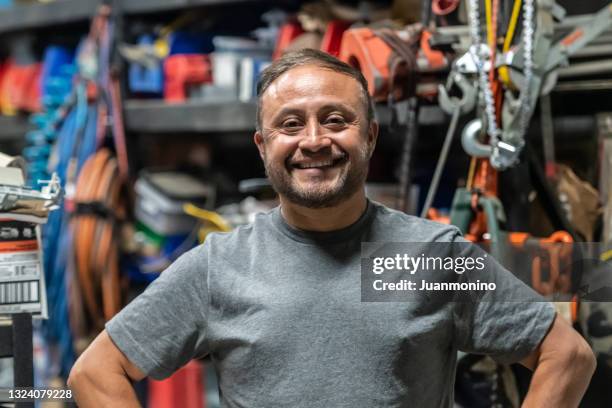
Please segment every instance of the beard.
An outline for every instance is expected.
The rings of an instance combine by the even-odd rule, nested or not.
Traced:
[[[290,169],[291,158],[287,158],[283,164],[273,163],[264,156],[264,163],[266,174],[272,186],[276,192],[294,204],[308,208],[326,208],[335,206],[354,195],[364,184],[367,178],[370,153],[368,145],[364,145],[354,158],[345,153],[347,159],[336,165],[341,167],[340,173],[334,180],[317,183],[311,182],[308,186],[300,185],[292,175]]]

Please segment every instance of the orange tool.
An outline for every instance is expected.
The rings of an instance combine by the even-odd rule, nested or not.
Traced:
[[[377,31],[370,28],[353,28],[344,32],[339,58],[353,67],[360,69],[368,82],[368,91],[376,101],[387,101],[389,93],[393,91],[391,86],[395,82],[402,82],[397,78],[392,78],[392,62],[394,58],[394,51],[390,45]],[[418,38],[420,49],[416,49],[417,71],[422,72],[438,71],[447,67],[447,61],[442,52],[432,50],[429,44],[430,33],[425,32],[419,32],[420,37]],[[437,92],[437,85],[432,87],[424,78],[416,85],[417,96],[430,96]],[[393,32],[395,37],[402,40],[409,31]],[[411,47],[411,43],[405,40],[405,47]]]

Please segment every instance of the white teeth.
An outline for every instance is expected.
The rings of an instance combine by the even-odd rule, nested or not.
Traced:
[[[309,168],[320,167],[329,166],[333,164],[333,161],[329,160],[331,161],[320,162],[306,163],[302,163],[297,166],[301,168],[304,169]]]

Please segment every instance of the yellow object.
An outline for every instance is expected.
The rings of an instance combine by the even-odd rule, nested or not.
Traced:
[[[507,32],[504,40],[503,49],[504,53],[508,52],[511,46],[516,29],[517,23],[521,8],[522,0],[515,0]],[[504,66],[499,68],[499,77],[502,82],[506,87],[515,88],[511,80],[508,67]]]
[[[17,114],[17,110],[15,108],[10,102],[10,97],[7,92],[0,92],[0,114],[6,116],[14,116]],[[0,85],[1,83],[2,82],[0,78]],[[2,88],[4,87],[0,87],[0,89]]]
[[[162,27],[159,31],[158,38],[154,43],[154,48],[156,53],[159,58],[166,58],[169,54],[170,50],[169,41],[171,34],[178,29],[182,27],[195,20],[199,17],[199,13],[191,13],[187,14],[183,14],[176,19],[167,25]]]
[[[486,25],[487,38],[487,42],[489,45],[489,47],[493,47],[495,42],[495,33],[493,33],[491,29],[492,25],[492,0],[486,0],[485,3]]]
[[[4,116],[14,116],[17,114],[17,110],[8,103],[7,102],[3,103],[0,102],[0,113]]]
[[[154,48],[156,56],[160,58],[164,58],[168,56],[170,51],[170,49],[167,37],[163,37],[155,40],[154,44]]]
[[[232,228],[222,216],[215,212],[202,209],[192,204],[184,204],[183,209],[186,213],[207,223],[209,225],[203,225],[198,232],[198,237],[200,242],[203,243],[207,235],[212,232],[226,232],[231,230]]]

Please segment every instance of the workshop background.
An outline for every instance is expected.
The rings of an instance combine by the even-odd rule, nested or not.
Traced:
[[[550,242],[596,242],[595,258],[612,268],[612,6],[605,1],[501,0],[294,1],[288,0],[72,0],[38,1],[0,0],[0,152],[24,158],[27,177],[20,194],[49,200],[48,180],[59,183],[63,197],[41,223],[41,295],[33,300],[31,290],[13,292],[0,286],[0,307],[38,301],[41,310],[34,314],[14,307],[0,333],[0,389],[14,386],[63,387],[72,364],[109,319],[182,253],[201,242],[212,231],[225,231],[251,220],[256,213],[276,205],[252,138],[255,120],[255,84],[262,69],[289,49],[319,48],[361,69],[369,82],[382,130],[371,165],[367,188],[369,197],[408,213],[458,225],[471,241],[490,243],[493,250],[528,242],[538,247]],[[598,357],[598,368],[582,406],[612,407],[612,303],[578,301],[576,285],[560,285],[564,277],[551,271],[561,255],[553,254],[527,271],[539,280],[526,279],[545,296],[564,291],[570,301],[556,303],[559,309],[589,341]],[[529,371],[519,366],[503,366],[481,356],[461,355],[456,382],[457,407],[518,407],[529,382]],[[193,361],[166,381],[144,380],[135,386],[145,407],[219,407],[219,401],[213,368],[206,360]],[[8,194],[8,181],[0,179],[1,194]]]

